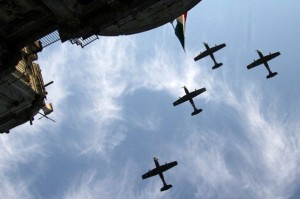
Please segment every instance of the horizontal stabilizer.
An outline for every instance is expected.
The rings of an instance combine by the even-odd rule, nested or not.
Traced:
[[[198,114],[203,111],[202,110],[202,109],[198,109],[194,111],[194,113],[193,111],[191,115],[193,116]]]
[[[214,69],[218,68],[223,65],[223,63],[220,63],[216,64],[216,65],[211,68]]]
[[[172,188],[172,187],[171,183],[170,185],[165,185],[165,186],[161,188],[161,192],[164,191],[168,190],[168,189]]]
[[[267,76],[265,77],[268,79],[273,77],[277,75],[279,73],[275,72],[272,72],[274,73],[271,73]]]

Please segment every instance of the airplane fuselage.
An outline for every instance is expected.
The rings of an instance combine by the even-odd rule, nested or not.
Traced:
[[[279,73],[275,72],[272,72],[268,64],[268,60],[269,61],[274,58],[280,55],[280,52],[270,53],[270,54],[265,56],[258,50],[256,50],[260,58],[258,60],[254,60],[254,62],[253,62],[247,66],[247,69],[250,69],[255,67],[261,64],[263,64],[268,71],[270,73],[265,77],[267,78],[271,78],[277,75]]]
[[[205,48],[208,50],[210,49],[210,48],[207,43],[204,43]]]
[[[217,45],[213,47],[210,48],[208,44],[204,42],[204,45],[206,49],[207,50],[201,53],[193,59],[195,60],[193,61],[196,61],[205,57],[209,55],[213,61],[214,63],[214,67],[213,65],[212,69],[215,69],[223,65],[222,63],[218,63],[215,58],[214,56],[214,52],[215,52],[226,46],[226,44],[224,43],[217,46]]]
[[[209,56],[210,56],[213,61],[215,65],[214,65],[213,69],[217,68],[222,65],[221,63],[217,63],[216,59],[215,58],[213,53],[215,52],[212,48],[211,49],[207,43],[204,43],[204,45],[207,51]]]
[[[163,172],[164,172],[169,169],[177,165],[178,164],[177,161],[172,161],[174,162],[167,163],[163,165],[160,165],[157,158],[155,157],[153,158],[155,163],[156,168],[153,169],[148,171],[148,172],[142,175],[142,179],[144,179],[157,175],[159,175],[163,183],[163,187],[159,190],[164,191],[165,191],[171,188],[172,188],[172,186],[171,184],[167,184],[164,178]]]
[[[258,55],[259,53],[260,58],[264,58],[263,53],[262,55],[261,51],[257,50]]]
[[[196,108],[191,96],[190,97],[190,93],[188,89],[184,86],[184,88],[186,95],[188,98],[188,99],[192,105],[195,111],[196,110],[198,109]]]
[[[271,59],[269,57],[269,59],[264,56],[261,52],[262,51],[257,50],[258,55],[259,55],[262,62],[268,71],[270,75],[271,73],[272,75],[272,72],[267,62]]]
[[[165,181],[164,176],[162,172],[159,172],[159,175],[165,187],[166,186],[167,186],[166,182]],[[158,168],[159,170],[160,166],[160,165],[157,158],[154,158],[154,160],[156,168]]]
[[[158,169],[160,166],[160,165],[157,158],[154,158],[155,165]]]
[[[184,86],[184,88],[186,95],[189,95],[189,93],[188,89]]]
[[[173,103],[173,106],[176,106],[187,101],[189,101],[194,109],[193,113],[192,111],[192,116],[193,116],[201,112],[203,110],[201,109],[197,109],[194,103],[193,98],[202,93],[206,91],[206,90],[207,89],[203,88],[190,92],[189,91],[185,86],[181,87],[184,88],[186,95],[182,97],[181,97]]]

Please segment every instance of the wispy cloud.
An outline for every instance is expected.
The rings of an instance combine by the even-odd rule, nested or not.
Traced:
[[[4,176],[1,176],[1,180],[0,181],[1,185],[0,189],[1,197],[5,198],[16,199],[22,198],[27,199],[36,198],[28,191],[29,183],[24,181],[21,179],[21,181],[19,181],[20,179],[17,179],[13,180],[13,178],[8,178]]]
[[[42,161],[46,155],[46,151],[42,148],[43,143],[42,139],[38,138],[35,134],[28,133],[27,135],[16,132],[15,134],[4,135],[0,137],[0,149],[1,153],[0,160],[0,193],[3,198],[35,198],[32,194],[30,187],[31,187],[33,179],[43,172],[43,166]],[[35,163],[35,173],[28,173],[29,178],[22,175],[20,175],[22,172],[22,165],[29,165],[37,160],[41,160]]]
[[[127,163],[123,165],[121,171],[108,171],[104,175],[100,177],[98,171],[88,171],[85,173],[80,174],[74,178],[73,183],[70,187],[65,193],[63,199],[78,198],[86,198],[90,199],[97,198],[113,198],[117,199],[126,198],[143,198],[147,199],[156,198],[165,198],[169,195],[166,193],[162,193],[158,190],[161,188],[161,182],[154,183],[148,182],[148,186],[141,188],[140,184],[143,182],[140,175],[137,179],[136,172],[131,171],[137,171],[137,165],[133,164],[128,161]]]
[[[177,96],[179,91],[180,91],[181,87],[185,85],[191,89],[195,89],[201,87],[203,87],[211,83],[211,76],[207,75],[207,71],[205,68],[201,67],[191,59],[190,60],[191,55],[190,54],[186,57],[174,57],[171,53],[164,49],[156,47],[154,50],[154,56],[148,58],[144,62],[139,68],[136,72],[137,74],[133,78],[132,89],[144,88],[152,90],[165,90],[173,95]]]
[[[292,191],[290,187],[296,179],[299,173],[296,167],[298,161],[296,157],[299,155],[298,136],[294,133],[297,127],[295,118],[289,116],[281,117],[282,109],[273,109],[277,106],[275,99],[282,100],[276,95],[272,96],[272,101],[268,102],[264,99],[268,93],[263,93],[262,88],[245,80],[228,78],[230,74],[213,72],[188,58],[173,58],[167,51],[156,48],[153,55],[141,64],[136,61],[136,54],[130,50],[135,48],[134,40],[123,41],[113,38],[99,42],[108,49],[94,46],[84,52],[86,60],[82,62],[83,72],[73,74],[74,81],[69,88],[76,92],[71,98],[79,98],[76,103],[76,109],[73,113],[77,115],[82,123],[77,124],[77,129],[88,133],[83,141],[76,146],[82,155],[99,153],[104,157],[110,157],[107,153],[126,140],[126,133],[130,127],[125,127],[126,119],[122,101],[126,95],[128,100],[136,92],[143,89],[155,92],[166,92],[173,96],[184,95],[179,87],[186,85],[191,89],[203,87],[207,87],[207,93],[203,96],[207,104],[215,103],[222,107],[233,111],[229,117],[234,123],[226,124],[223,129],[218,124],[204,131],[195,126],[192,133],[187,132],[186,139],[182,140],[184,147],[178,148],[173,156],[179,155],[183,162],[180,177],[190,176],[186,182],[197,189],[194,197],[219,198],[225,197],[238,198],[247,193],[250,198],[278,198],[287,196]],[[70,188],[65,198],[80,196],[92,198],[101,193],[108,197],[115,196],[116,199],[121,196],[112,192],[110,187],[119,186],[120,182],[107,176],[99,178],[97,173],[92,172],[78,178],[73,186],[81,189]],[[156,123],[161,127],[159,116],[137,119],[135,124],[140,128],[157,129]],[[128,197],[136,196],[130,185],[124,185],[128,193],[121,193]],[[172,144],[178,147],[178,142],[167,144],[172,148]],[[84,124],[88,124],[89,128],[79,126]],[[286,134],[285,129],[290,129],[290,133]],[[128,179],[123,176],[124,184]],[[239,126],[238,132],[234,127]],[[120,127],[113,127],[116,123]],[[149,193],[146,197],[153,196]]]
[[[79,168],[75,166],[71,185],[64,185],[69,189],[62,191],[65,198],[180,198],[187,195],[191,198],[287,198],[293,191],[295,182],[299,177],[299,138],[298,110],[290,109],[288,115],[280,105],[292,99],[271,92],[246,79],[237,78],[237,68],[223,68],[213,71],[201,62],[194,62],[192,58],[197,52],[189,52],[175,55],[165,46],[153,46],[145,47],[149,55],[141,59],[138,50],[139,43],[133,35],[129,37],[101,38],[83,50],[68,44],[59,45],[49,51],[45,49],[39,62],[46,82],[54,79],[54,84],[48,87],[48,100],[54,104],[54,113],[49,115],[58,122],[52,123],[46,120],[36,120],[28,133],[29,124],[16,128],[16,134],[1,136],[0,176],[4,184],[0,189],[0,193],[9,198],[30,198],[31,190],[36,191],[31,186],[36,176],[31,179],[23,175],[15,181],[7,172],[18,173],[20,164],[33,165],[39,162],[37,176],[43,172],[46,156],[55,155],[55,151],[63,151],[71,158],[76,157],[76,161],[86,162],[87,168]],[[162,99],[161,93],[170,98],[170,103],[180,95],[184,95],[183,84],[191,90],[206,87],[207,91],[200,97],[207,108],[200,116],[191,118],[189,114],[183,113],[177,115],[172,112],[157,110],[157,107],[145,107],[141,110],[136,110],[137,98],[148,102],[157,98]],[[178,160],[179,164],[173,171],[173,175],[168,175],[168,182],[172,182],[174,188],[166,193],[160,193],[161,182],[158,178],[144,182],[140,179],[149,154],[156,154],[167,157],[166,161]],[[128,139],[134,137],[136,132],[131,131],[140,131],[142,136],[136,136],[133,141]],[[154,135],[142,134],[144,131],[153,132]],[[19,189],[12,196],[15,185]],[[153,97],[142,95],[151,92]],[[100,164],[99,168],[95,170],[95,164]],[[48,164],[63,164],[58,162],[52,162]],[[26,131],[26,135],[21,134]]]
[[[59,56],[55,57],[57,52],[45,55],[47,63],[43,68],[44,74],[56,82],[49,91],[49,95],[55,96],[54,100],[55,112],[53,116],[59,117],[59,124],[68,123],[73,123],[74,137],[86,137],[79,144],[70,144],[76,147],[80,154],[84,154],[94,152],[104,155],[108,149],[112,149],[125,139],[126,128],[110,128],[115,124],[120,125],[124,121],[123,100],[125,96],[129,96],[138,89],[146,89],[154,91],[164,91],[173,95],[178,96],[179,91],[183,94],[181,86],[186,85],[193,89],[204,87],[204,80],[211,78],[208,82],[212,84],[212,79],[209,75],[205,76],[207,70],[196,67],[194,62],[189,59],[172,59],[170,54],[157,47],[153,49],[155,54],[141,63],[137,63],[137,52],[134,37],[130,39],[114,38],[102,39],[94,45],[89,47],[83,51],[81,56],[72,46],[64,46],[58,48]],[[143,121],[150,128],[155,129],[159,123],[159,117],[154,118]],[[78,56],[77,59],[82,61],[74,63],[72,56]],[[56,60],[50,67],[49,64],[52,59]],[[71,77],[66,79],[66,75]]]
[[[187,136],[184,148],[177,149],[184,162],[189,162],[188,166],[183,166],[185,171],[185,176],[191,176],[190,184],[199,184],[196,198],[200,197],[211,198],[237,198],[242,197],[246,192],[249,198],[285,198],[292,194],[296,187],[293,186],[300,174],[297,167],[300,148],[299,143],[300,136],[295,133],[299,127],[296,124],[299,117],[295,109],[291,115],[282,114],[285,108],[278,108],[278,103],[283,99],[279,95],[271,94],[266,91],[263,94],[262,88],[254,84],[251,85],[246,81],[237,87],[234,82],[228,81],[225,82],[221,79],[217,78],[215,81],[215,89],[219,97],[211,100],[215,103],[219,103],[223,106],[235,110],[230,116],[230,122],[235,121],[230,125],[224,126],[223,122],[216,124],[215,128],[194,130],[194,133]]]

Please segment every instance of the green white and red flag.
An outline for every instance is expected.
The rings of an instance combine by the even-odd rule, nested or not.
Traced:
[[[174,28],[176,36],[177,36],[182,46],[184,51],[185,51],[185,30],[186,24],[187,12],[184,13],[176,19],[177,23],[175,28]]]

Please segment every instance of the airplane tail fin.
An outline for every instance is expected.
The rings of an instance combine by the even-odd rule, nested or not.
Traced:
[[[271,73],[265,77],[268,79],[271,78],[277,75],[279,73],[275,72],[272,72],[274,73]]]
[[[172,188],[172,185],[170,183],[169,185],[165,185],[165,186],[161,188],[161,192],[164,191],[168,190],[168,189]]]
[[[224,64],[222,63],[218,63],[211,68],[214,69],[218,68]]]
[[[198,114],[203,111],[201,110],[203,109],[196,109],[195,111],[190,114],[193,116]]]

